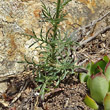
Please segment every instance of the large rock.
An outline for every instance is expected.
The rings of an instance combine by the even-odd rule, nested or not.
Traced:
[[[48,29],[49,25],[48,23],[42,24],[42,22],[39,22],[40,17],[39,14],[41,11],[41,4],[40,0],[0,0],[0,76],[3,75],[12,74],[16,74],[23,71],[24,66],[22,65],[24,64],[18,64],[17,61],[20,61],[24,59],[24,55],[26,55],[30,60],[33,56],[37,63],[39,60],[38,50],[35,50],[35,47],[39,44],[37,44],[30,48],[28,48],[31,43],[35,41],[32,38],[31,41],[28,37],[21,35],[24,33],[32,34],[31,28],[35,29],[36,35],[39,35],[41,27],[43,26],[44,30],[44,32]],[[85,25],[89,23],[92,20],[96,18],[97,18],[97,14],[106,8],[105,7],[110,5],[110,0],[72,0],[65,9],[68,13],[68,20],[61,23],[62,27],[62,30],[66,30],[72,27],[73,26],[77,27],[80,25]],[[57,1],[55,0],[44,0],[45,4],[48,6],[53,7],[52,4],[53,1]]]

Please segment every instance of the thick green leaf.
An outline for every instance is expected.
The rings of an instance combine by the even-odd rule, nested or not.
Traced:
[[[89,90],[90,88],[90,77],[88,77],[87,82],[87,86]]]
[[[97,67],[99,66],[103,71],[104,72],[106,64],[106,62],[102,59],[93,64],[92,69],[91,67],[91,72],[92,74],[96,74],[100,72],[100,71]]]
[[[87,75],[88,73],[88,75],[92,75],[92,66],[95,64],[92,62],[88,64],[86,68],[88,71]]]
[[[103,59],[107,64],[110,60],[109,57],[106,55],[103,57]]]
[[[110,81],[110,62],[108,62],[105,68],[105,74],[106,78]]]
[[[87,75],[86,73],[81,73],[79,74],[79,78],[81,83],[87,82],[88,78],[89,76],[90,78],[91,73],[92,75],[91,71],[93,64],[93,62],[90,63],[89,62],[86,68],[88,72],[87,71]]]
[[[104,106],[104,110],[110,110],[110,92],[108,92],[105,97],[104,100],[103,104]]]
[[[81,73],[80,72],[79,77],[81,83],[87,82],[87,80],[89,76],[89,75],[85,73]]]
[[[99,72],[101,73],[95,74],[97,75],[92,75],[90,78],[89,84],[90,86],[90,93],[92,98],[98,103],[102,103],[104,98],[106,94],[109,90],[109,83],[105,76],[104,77],[103,73]]]
[[[84,99],[85,104],[91,108],[97,110],[98,110],[99,107],[95,101],[87,95],[86,95]]]

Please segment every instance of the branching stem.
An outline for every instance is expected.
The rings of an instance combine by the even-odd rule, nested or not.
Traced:
[[[56,11],[56,15],[55,19],[56,21],[54,25],[53,32],[54,32],[53,37],[53,41],[55,41],[57,35],[58,23],[57,18],[58,20],[60,11],[58,10],[60,10],[60,6],[61,0],[57,0],[57,6]],[[52,62],[56,61],[55,60],[55,43],[53,43],[51,47],[52,47],[52,59],[53,61]]]

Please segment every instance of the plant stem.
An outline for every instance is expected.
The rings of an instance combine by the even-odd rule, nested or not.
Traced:
[[[57,4],[56,15],[56,19],[55,17],[56,21],[59,17],[60,7],[61,0],[57,0]],[[55,40],[57,34],[58,22],[55,22],[54,29],[54,37],[53,35],[54,39]]]
[[[59,18],[60,6],[61,0],[57,0],[57,5],[56,12],[55,23],[53,31],[54,32],[53,37],[53,41],[55,41],[57,34],[58,24],[57,19]],[[55,60],[55,43],[53,43],[52,46],[52,59],[54,63]]]

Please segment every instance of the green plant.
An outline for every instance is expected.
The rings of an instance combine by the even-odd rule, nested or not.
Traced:
[[[36,43],[40,42],[40,46],[36,47],[36,49],[40,47],[41,51],[39,54],[43,56],[38,59],[40,59],[39,64],[36,64],[34,60],[30,61],[25,57],[25,61],[22,62],[25,63],[33,65],[34,69],[33,68],[33,73],[36,74],[35,80],[38,85],[37,91],[38,89],[40,92],[41,98],[44,99],[44,94],[49,91],[51,87],[58,87],[59,83],[69,74],[74,74],[75,62],[73,57],[72,56],[73,51],[74,51],[72,47],[74,44],[71,37],[67,37],[69,36],[68,32],[62,33],[59,23],[65,20],[66,20],[65,17],[67,14],[63,13],[63,8],[72,0],[56,0],[58,1],[53,3],[57,6],[56,7],[54,10],[56,10],[55,13],[52,13],[50,9],[51,8],[46,7],[46,6],[42,1],[42,7],[43,7],[42,11],[43,21],[50,23],[50,27],[44,36],[43,31],[43,29],[42,28],[40,34],[39,38],[32,29],[33,35],[30,35],[26,34],[24,35],[31,37],[29,38],[35,39],[35,41],[34,43],[30,45],[30,47]]]
[[[104,58],[100,60],[96,62],[97,63],[92,62],[87,65],[88,73],[86,74],[82,73],[81,75],[80,73],[80,81],[83,82],[87,82],[87,87],[88,87],[90,91],[90,95],[92,98],[92,99],[88,96],[85,97],[84,101],[87,105],[91,107],[91,108],[98,109],[98,104],[97,106],[96,102],[99,104],[103,104],[104,108],[104,110],[110,110],[110,58],[109,60],[108,56],[104,55],[106,56],[102,57]],[[93,100],[95,101],[92,101]]]

